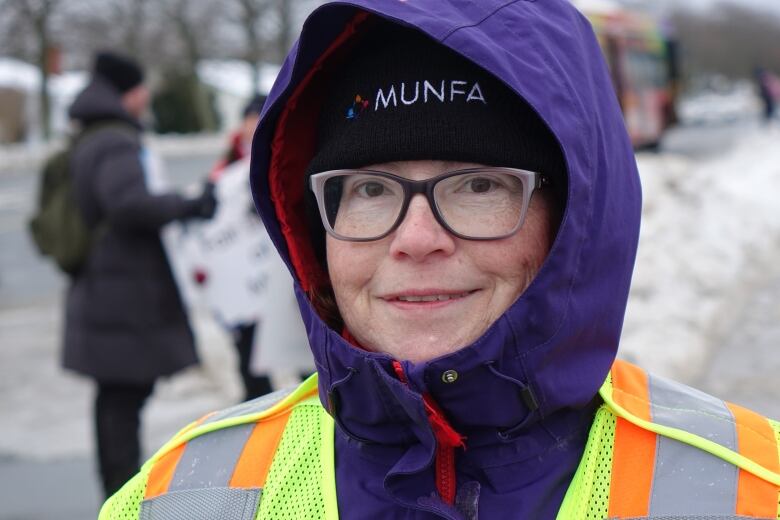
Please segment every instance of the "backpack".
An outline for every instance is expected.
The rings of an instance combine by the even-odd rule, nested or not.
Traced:
[[[46,161],[41,171],[37,207],[29,222],[30,234],[40,253],[53,259],[62,272],[72,276],[76,275],[86,263],[92,244],[96,237],[106,226],[102,223],[92,228],[87,224],[75,198],[73,176],[71,170],[71,157],[78,143],[86,136],[108,127],[113,127],[129,132],[129,124],[112,121],[92,124],[70,139],[66,147],[53,153]]]

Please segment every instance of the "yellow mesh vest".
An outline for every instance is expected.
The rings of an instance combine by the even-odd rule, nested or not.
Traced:
[[[273,459],[263,491],[256,518],[265,520],[338,518],[333,461],[333,422],[315,397],[296,402]],[[599,408],[595,416],[581,462],[567,493],[558,516],[560,520],[602,520],[607,518],[608,511],[616,425],[618,417],[608,403]],[[138,474],[105,504],[100,514],[100,520],[135,520],[139,518],[140,505],[143,500],[151,464],[147,463]],[[771,421],[777,442],[780,447],[780,423]],[[777,519],[780,520],[780,495],[778,495]],[[602,392],[612,384],[609,378]]]
[[[316,376],[306,382],[293,393],[293,399],[288,405],[293,408],[274,455],[262,493],[256,519],[338,519],[333,462],[333,423],[331,417],[324,411],[317,397],[296,400],[295,395],[305,395],[316,387]],[[149,477],[155,462],[178,445],[174,442],[182,434],[181,432],[142,467],[141,471],[105,503],[100,512],[99,520],[139,520]],[[233,417],[223,422],[226,428],[259,420],[252,415]],[[193,438],[199,434],[198,428],[188,427],[181,431]],[[203,433],[218,430],[222,423],[202,426]]]

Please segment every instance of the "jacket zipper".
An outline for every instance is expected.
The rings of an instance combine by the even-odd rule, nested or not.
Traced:
[[[435,478],[437,491],[444,502],[449,505],[454,505],[457,487],[455,464],[455,448],[460,447],[465,450],[465,438],[456,431],[449,423],[443,411],[428,393],[424,393],[422,396],[427,418],[434,433],[437,444],[435,458]],[[393,360],[392,365],[399,380],[409,387],[408,380],[400,362]]]

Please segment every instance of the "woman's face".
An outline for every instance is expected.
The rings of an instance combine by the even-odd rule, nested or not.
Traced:
[[[555,223],[551,204],[541,191],[534,194],[524,223],[519,232],[509,238],[485,241],[464,240],[451,235],[436,220],[424,196],[414,195],[402,224],[386,238],[370,242],[351,242],[338,240],[328,235],[326,241],[328,268],[338,307],[348,329],[364,348],[391,355],[394,359],[424,362],[456,351],[478,339],[509,307],[529,285],[540,268],[550,248]],[[406,161],[374,165],[368,169],[384,171],[415,180],[427,179],[447,171],[483,166],[478,164],[435,161]]]

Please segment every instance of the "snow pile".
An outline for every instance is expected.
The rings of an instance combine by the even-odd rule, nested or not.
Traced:
[[[32,91],[36,89],[40,78],[38,70],[32,65],[20,61],[15,59],[4,57],[0,57],[0,85],[27,91]]]
[[[739,141],[729,154],[694,163],[685,158],[667,155],[639,154],[638,159],[644,193],[643,217],[639,248],[620,354],[652,371],[689,381],[696,377],[706,361],[713,341],[730,328],[747,291],[760,277],[768,262],[774,261],[780,251],[780,209],[777,205],[777,196],[780,191],[780,128],[758,129]]]
[[[749,82],[741,82],[734,85],[725,86],[719,90],[709,89],[694,95],[684,97],[678,104],[678,113],[681,119],[688,124],[708,124],[747,118],[752,119],[758,119],[758,115],[761,111],[760,101],[757,96],[754,85]]]
[[[34,142],[38,142],[42,139],[41,130],[37,126],[40,109],[39,91],[41,78],[39,70],[32,65],[21,61],[9,58],[0,58],[0,86],[10,87],[22,91],[26,94],[25,105],[26,118],[31,126],[31,134],[28,140]],[[76,96],[86,85],[89,75],[83,71],[69,71],[58,75],[49,76],[48,90],[51,104],[51,127],[54,135],[61,135],[67,132],[68,128],[67,108],[71,105]]]

